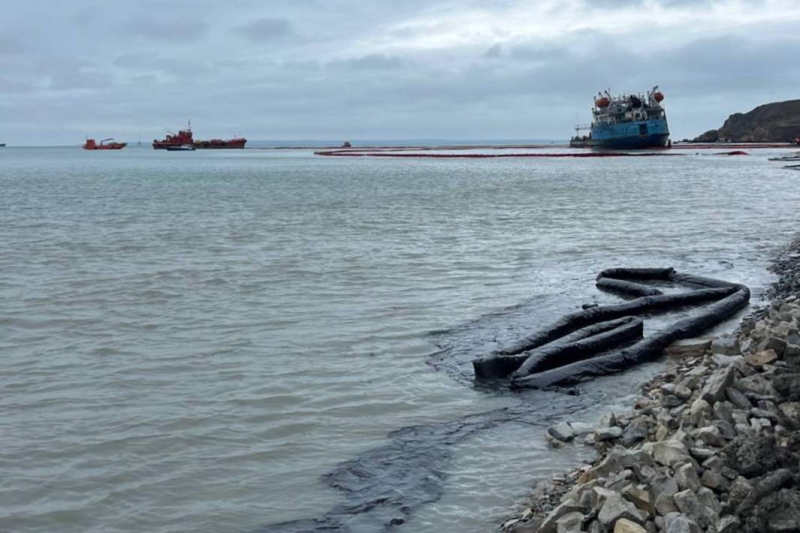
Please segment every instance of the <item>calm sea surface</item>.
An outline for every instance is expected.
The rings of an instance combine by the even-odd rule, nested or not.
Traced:
[[[548,450],[541,435],[559,417],[589,421],[628,404],[638,385],[659,368],[657,363],[580,387],[581,396],[535,392],[523,395],[477,389],[469,380],[469,361],[588,302],[615,301],[592,286],[597,271],[611,266],[664,266],[749,284],[757,301],[771,279],[765,269],[772,255],[798,228],[799,174],[766,161],[767,153],[743,157],[696,155],[651,158],[450,160],[319,158],[306,151],[241,151],[168,153],[133,147],[115,153],[85,152],[77,148],[3,148],[0,157],[0,531],[181,532],[334,530],[436,532],[489,531],[506,518],[536,480],[579,462],[586,450]]]

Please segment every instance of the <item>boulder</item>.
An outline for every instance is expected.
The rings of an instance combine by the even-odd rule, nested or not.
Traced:
[[[736,360],[733,364],[734,367],[741,376],[746,377],[753,375],[757,372],[753,367],[747,364],[744,358]]]
[[[734,368],[730,366],[718,370],[709,378],[701,392],[700,397],[711,404],[724,399],[726,395],[726,389],[732,385],[734,380],[735,374]]]
[[[707,459],[715,457],[717,452],[711,449],[707,448],[693,447],[688,450],[692,456],[699,461],[704,461]]]
[[[743,357],[739,355],[735,356],[730,356],[719,354],[714,354],[712,357],[712,361],[719,367],[725,367],[729,366],[734,365],[739,361],[743,359]]]
[[[783,356],[786,345],[786,341],[778,337],[773,336],[769,336],[758,344],[757,349],[758,352],[763,352],[769,350],[773,350],[779,358]]]
[[[769,420],[773,423],[779,423],[779,418],[778,414],[777,414],[765,409],[755,408],[750,408],[750,416],[757,418],[764,418]]]
[[[673,496],[664,494],[662,494],[655,499],[655,507],[657,511],[661,516],[665,516],[669,514],[669,513],[678,512],[678,508],[675,504]]]
[[[717,533],[736,533],[740,530],[741,522],[737,516],[733,515],[728,515],[723,517],[722,517],[717,527]]]
[[[779,409],[785,418],[790,424],[796,428],[800,426],[800,402],[786,402],[779,405]]]
[[[725,491],[730,487],[730,481],[719,472],[711,470],[705,470],[700,478],[700,482],[702,485],[718,492]]]
[[[582,525],[584,520],[584,515],[580,512],[572,512],[563,516],[556,521],[556,527],[557,533],[580,533],[582,529]]]
[[[640,525],[625,518],[620,518],[616,523],[614,527],[614,533],[647,533],[647,530]]]
[[[671,477],[661,474],[652,479],[650,483],[650,490],[656,509],[661,516],[666,516],[669,512],[673,512],[677,510],[673,500],[673,495],[678,492],[679,488],[676,481]]]
[[[691,463],[687,463],[678,467],[675,471],[675,479],[680,489],[684,490],[689,489],[696,492],[700,487],[700,482],[696,471],[694,467]]]
[[[728,399],[735,406],[740,409],[744,409],[749,410],[752,406],[750,401],[742,392],[737,389],[733,387],[729,387],[726,391],[726,395]]]
[[[703,504],[695,493],[690,490],[685,490],[675,494],[673,498],[680,512],[686,515],[698,524],[703,529],[716,524],[717,516],[713,509]]]
[[[626,486],[630,484],[634,477],[633,471],[629,469],[626,469],[610,477],[605,481],[605,486],[613,491],[620,492]]]
[[[733,425],[729,422],[724,420],[714,420],[712,423],[714,427],[718,428],[719,432],[724,439],[728,440],[732,440],[736,435]]]
[[[562,442],[568,442],[572,440],[576,436],[576,432],[575,432],[570,424],[566,422],[562,422],[547,429],[549,435],[555,439]]]
[[[508,533],[539,533],[543,519],[541,518],[534,518],[530,520],[525,522],[519,522],[507,529]]]
[[[770,420],[766,418],[751,418],[751,427],[754,431],[758,433],[764,430],[769,430],[772,428],[772,424]]]
[[[622,428],[616,426],[614,427],[600,428],[595,431],[595,438],[597,442],[603,442],[608,441],[615,440],[622,436],[623,432]]]
[[[571,513],[582,513],[582,508],[574,502],[567,502],[558,506],[549,513],[537,533],[557,533],[558,529],[557,523],[559,519]]]
[[[606,414],[602,416],[598,422],[595,427],[598,428],[612,427],[617,425],[617,419],[614,413],[609,413],[611,414]]]
[[[726,336],[713,340],[711,346],[711,350],[712,354],[716,354],[727,355],[727,356],[740,354],[740,343],[738,337],[734,336]]]
[[[585,483],[593,479],[609,477],[609,476],[627,468],[639,468],[643,466],[653,464],[653,460],[644,450],[629,450],[619,446],[615,446],[601,463],[585,472],[579,479],[579,483]]]
[[[707,470],[711,470],[715,472],[720,472],[725,465],[723,461],[717,456],[713,456],[702,463],[702,468]]]
[[[665,533],[702,533],[701,529],[697,523],[688,517],[677,512],[673,512],[665,516],[665,524],[664,529]]]
[[[783,533],[796,532],[800,531],[800,492],[785,489],[781,489],[775,497],[775,509],[768,516],[767,522],[770,531],[776,533]],[[771,507],[767,501],[768,508]]]
[[[677,420],[671,415],[669,410],[661,408],[656,417],[657,422],[663,425],[668,428],[673,429],[677,429],[679,424]]]
[[[623,446],[630,447],[639,442],[646,440],[649,433],[650,424],[652,423],[650,418],[645,416],[640,416],[631,421],[631,423],[626,427],[622,436],[622,441]]]
[[[711,419],[712,413],[712,406],[704,399],[701,398],[694,401],[691,405],[689,412],[689,418],[692,425],[697,426],[701,426]]]
[[[775,390],[773,387],[773,381],[768,380],[760,374],[755,374],[738,380],[737,387],[746,393],[749,392],[754,395],[763,396],[775,396]]]
[[[663,394],[662,397],[661,403],[664,408],[670,409],[681,406],[685,402],[677,396],[672,394]]]
[[[695,438],[700,440],[709,446],[718,447],[722,447],[725,443],[718,428],[714,425],[703,427],[697,430],[693,434]]]
[[[631,503],[624,499],[621,495],[615,493],[607,497],[598,515],[598,519],[605,528],[613,528],[616,523],[619,519],[624,518],[635,522],[639,524],[644,524],[647,518]]]
[[[713,408],[713,412],[714,418],[728,422],[732,422],[732,413],[734,408],[733,404],[727,401],[719,401],[714,404]]]
[[[617,492],[601,486],[596,486],[592,491],[592,509],[598,510],[602,507],[607,499],[617,494]]]
[[[730,508],[735,509],[753,492],[753,484],[744,477],[742,476],[738,476],[732,481],[729,493],[728,501]]]
[[[638,486],[631,484],[624,488],[622,491],[623,496],[632,503],[640,510],[649,515],[653,513],[654,509],[654,504],[651,498],[651,494],[644,485],[638,485]]]
[[[774,467],[777,463],[779,454],[774,438],[769,436],[739,436],[726,446],[722,452],[726,459],[728,465],[746,477],[758,476]]]
[[[800,345],[792,343],[788,343],[784,351],[784,358],[789,362],[796,362],[796,360],[800,355]]]
[[[800,401],[800,373],[789,373],[774,376],[772,385],[777,392],[784,400],[795,401]]]
[[[643,446],[643,450],[651,452],[654,460],[665,466],[670,466],[691,458],[686,447],[682,443],[675,440],[665,440],[659,442],[651,443],[647,443]]]
[[[688,358],[701,357],[710,349],[713,339],[709,338],[695,338],[693,339],[687,339],[676,341],[665,349],[666,355],[676,358]]]
[[[755,367],[760,368],[765,365],[772,364],[779,359],[777,353],[772,349],[767,349],[769,350],[762,351],[746,356],[747,363]]]
[[[719,515],[721,508],[721,504],[712,490],[706,487],[702,487],[698,489],[696,494],[699,501],[707,508],[712,509],[715,515]]]
[[[592,489],[598,485],[598,480],[592,480],[584,484],[578,483],[562,496],[561,501],[563,503],[570,501],[580,503],[584,494],[592,491]]]
[[[723,476],[729,480],[733,481],[741,477],[737,471],[727,466],[723,466],[720,470],[720,472]]]

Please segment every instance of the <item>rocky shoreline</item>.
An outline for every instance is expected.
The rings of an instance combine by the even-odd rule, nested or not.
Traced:
[[[502,525],[505,533],[625,533],[664,532],[669,533],[800,532],[800,272],[800,238],[775,260],[773,269],[780,278],[770,289],[771,305],[744,318],[735,333],[718,338],[694,339],[677,343],[666,349],[672,364],[644,387],[630,414],[606,417],[593,427],[564,422],[548,429],[548,437],[554,446],[593,445],[601,457],[593,466],[586,466],[539,484],[524,514]]]

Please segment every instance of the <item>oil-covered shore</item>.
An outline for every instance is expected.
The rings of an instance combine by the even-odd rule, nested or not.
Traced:
[[[594,463],[541,483],[523,514],[504,523],[502,529],[510,533],[591,533],[700,532],[714,533],[800,531],[800,305],[800,240],[796,240],[776,259],[773,268],[779,279],[771,287],[769,305],[747,316],[732,335],[678,342],[666,350],[673,364],[643,387],[642,394],[628,414],[603,418],[595,427],[563,422],[548,429],[552,446],[593,446],[601,457]]]

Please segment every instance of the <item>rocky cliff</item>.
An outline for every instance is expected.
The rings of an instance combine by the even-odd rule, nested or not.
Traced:
[[[711,130],[694,139],[695,142],[715,142],[719,140],[724,140],[736,142],[792,142],[800,136],[800,100],[790,100],[788,101],[764,104],[746,113],[738,113],[731,115],[719,130]]]

